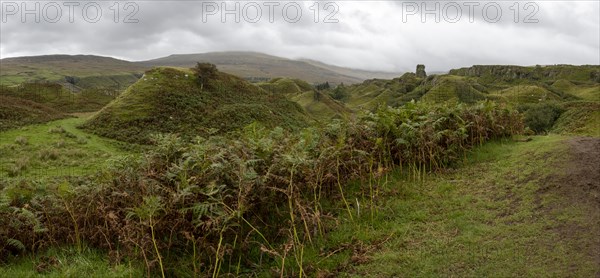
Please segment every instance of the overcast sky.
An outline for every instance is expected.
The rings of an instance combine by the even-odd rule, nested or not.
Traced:
[[[476,64],[600,64],[600,1],[528,1],[466,2],[434,1],[421,2],[379,1],[333,1],[329,2],[301,1],[291,2],[229,1],[131,1],[128,6],[125,2],[105,1],[82,1],[78,6],[71,1],[1,1],[2,19],[0,27],[0,54],[2,58],[20,56],[51,54],[95,54],[131,60],[145,60],[175,54],[236,50],[241,51],[255,51],[290,58],[308,58],[335,65],[372,70],[391,71],[414,70],[415,64],[424,63],[429,71],[443,70]],[[224,9],[232,10],[231,14],[225,14]]]

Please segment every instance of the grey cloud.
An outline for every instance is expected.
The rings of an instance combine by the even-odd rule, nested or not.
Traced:
[[[596,1],[571,2],[567,1],[537,2],[539,23],[513,23],[510,7],[515,2],[498,2],[503,10],[503,19],[497,23],[489,23],[477,13],[473,24],[464,15],[458,23],[434,22],[431,16],[422,24],[418,16],[402,23],[402,4],[397,2],[360,1],[338,2],[339,12],[335,17],[340,23],[323,23],[323,17],[328,14],[321,5],[319,23],[315,23],[314,13],[310,8],[315,2],[297,2],[302,8],[302,18],[296,23],[287,23],[281,14],[282,1],[275,15],[275,23],[268,22],[267,8],[262,9],[262,19],[257,23],[248,23],[242,18],[240,23],[235,23],[230,15],[223,24],[219,14],[208,16],[208,21],[203,21],[202,2],[182,1],[137,1],[139,23],[114,23],[109,6],[114,2],[100,2],[104,11],[102,19],[95,23],[85,22],[80,16],[75,22],[45,23],[22,23],[12,17],[0,26],[1,57],[60,53],[73,54],[84,53],[104,55],[133,60],[150,59],[175,53],[192,53],[231,50],[257,51],[292,58],[308,58],[342,66],[375,70],[400,71],[413,70],[415,63],[425,63],[429,70],[442,70],[475,64],[552,64],[557,63],[600,64],[600,4]],[[239,1],[242,7],[250,1]],[[121,21],[126,12],[120,14]],[[448,2],[440,1],[441,6]],[[228,2],[230,8],[234,2]]]

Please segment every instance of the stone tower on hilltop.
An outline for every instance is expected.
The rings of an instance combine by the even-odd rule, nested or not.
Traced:
[[[424,78],[427,77],[425,70],[425,65],[419,64],[418,64],[416,68],[416,76],[420,78]]]

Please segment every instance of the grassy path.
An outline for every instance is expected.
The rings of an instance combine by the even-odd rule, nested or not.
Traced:
[[[76,127],[84,122],[88,115],[79,115],[82,117],[64,119],[36,125],[32,125],[22,128],[5,131],[0,133],[0,178],[44,178],[71,175],[86,175],[95,172],[103,167],[109,159],[130,153],[124,149],[125,144],[116,141],[103,138],[84,132]]]
[[[429,177],[424,183],[410,182],[397,176],[387,185],[383,205],[374,220],[364,216],[353,224],[347,222],[330,232],[325,240],[317,244],[308,253],[307,265],[320,276],[381,277],[512,277],[516,276],[543,277],[547,276],[592,277],[600,275],[600,209],[598,199],[599,180],[585,180],[589,188],[582,188],[569,176],[573,157],[572,138],[552,135],[535,137],[533,141],[524,143],[510,142],[490,143],[474,151],[462,167]],[[592,155],[599,155],[600,140],[589,138]],[[599,169],[592,165],[589,170]]]

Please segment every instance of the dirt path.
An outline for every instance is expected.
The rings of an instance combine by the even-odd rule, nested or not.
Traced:
[[[558,184],[560,189],[563,190],[566,196],[571,197],[574,202],[589,202],[592,207],[595,207],[597,214],[600,209],[600,138],[578,137],[567,141],[571,152],[570,163],[567,167],[567,171]]]
[[[546,209],[550,213],[576,206],[581,211],[583,220],[578,224],[571,223],[558,226],[555,230],[561,235],[561,239],[571,243],[575,249],[580,250],[600,266],[600,138],[576,137],[566,141],[568,148],[567,157],[558,161],[567,163],[561,166],[566,172],[549,176],[549,181],[539,190],[545,194],[553,194],[563,197],[561,201]],[[600,273],[596,273],[596,277],[600,277]],[[560,170],[561,165],[555,165]]]

